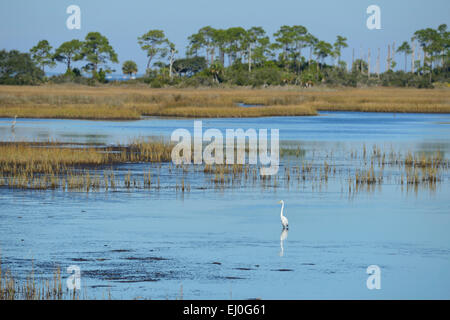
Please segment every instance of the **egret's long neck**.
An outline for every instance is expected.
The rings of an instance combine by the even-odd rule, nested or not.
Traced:
[[[284,216],[283,215],[284,205],[284,203],[282,203],[281,212],[280,213],[280,217]]]

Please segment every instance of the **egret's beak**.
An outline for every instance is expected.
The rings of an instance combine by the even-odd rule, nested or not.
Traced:
[[[281,200],[277,202],[279,203],[277,204],[281,204]]]

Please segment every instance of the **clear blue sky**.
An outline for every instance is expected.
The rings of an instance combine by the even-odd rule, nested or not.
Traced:
[[[112,1],[102,0],[16,0],[12,1],[2,0],[0,4],[0,49],[17,49],[26,52],[41,39],[47,39],[53,47],[59,46],[62,42],[76,38],[81,39],[90,31],[98,31],[107,36],[118,54],[120,62],[130,59],[136,61],[141,72],[145,68],[146,57],[137,44],[137,37],[151,29],[163,29],[169,39],[177,45],[180,55],[184,55],[188,36],[204,26],[209,25],[217,28],[262,26],[271,36],[282,25],[303,25],[318,38],[331,42],[335,40],[336,34],[346,36],[350,47],[344,50],[343,59],[350,61],[352,48],[354,48],[358,57],[361,45],[365,56],[370,46],[373,58],[378,47],[382,47],[383,57],[386,52],[387,44],[394,41],[398,44],[402,41],[410,39],[413,32],[420,28],[431,27],[436,28],[439,24],[446,23],[450,26],[450,0],[316,0],[312,1],[294,0],[173,0],[169,1],[143,0]],[[71,3],[81,7],[81,30],[67,30],[66,25],[66,9]],[[366,26],[366,8],[373,4],[380,6],[382,30],[368,30]],[[403,68],[403,57],[397,56],[397,62]],[[59,72],[64,71],[64,66],[60,65],[53,70]],[[120,73],[120,65],[114,65],[116,73]]]

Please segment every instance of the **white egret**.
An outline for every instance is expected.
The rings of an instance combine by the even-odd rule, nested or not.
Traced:
[[[12,123],[11,128],[13,131],[15,128],[16,122],[17,116],[18,115],[15,115],[14,120]]]
[[[283,227],[283,229],[287,229],[288,231],[289,227],[288,224],[288,220],[283,214],[284,206],[284,202],[285,201],[281,200],[277,203],[282,204],[280,216],[282,225]]]

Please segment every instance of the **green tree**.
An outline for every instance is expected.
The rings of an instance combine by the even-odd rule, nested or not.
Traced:
[[[102,69],[104,68],[100,68],[97,74],[96,73],[97,80],[101,83],[107,83],[108,81],[106,79],[106,72]]]
[[[306,36],[307,45],[310,49],[310,56],[308,61],[308,65],[310,65],[312,60],[313,53],[316,46],[319,41],[316,37],[309,33]]]
[[[128,60],[124,62],[122,66],[122,70],[123,74],[129,75],[131,78],[132,74],[136,74],[138,72],[138,68],[136,63],[135,62],[131,60]]]
[[[445,24],[441,24],[438,28],[437,30],[439,34],[440,37],[439,42],[439,50],[438,59],[442,61],[441,62],[442,67],[446,70],[449,58],[450,48],[450,32],[447,31],[447,25]]]
[[[300,25],[296,25],[292,26],[283,25],[274,35],[276,41],[271,48],[277,49],[281,49],[282,51],[280,58],[285,63],[291,61],[294,66],[297,66],[297,72],[299,71],[298,67],[300,62],[302,58],[302,49],[308,46],[310,40],[310,36],[306,27]]]
[[[334,47],[334,51],[333,53],[334,55],[337,59],[337,64],[340,64],[341,54],[342,48],[347,48],[348,46],[347,42],[347,38],[342,36],[338,35],[336,40],[333,46]]]
[[[8,51],[4,50],[0,50],[0,84],[29,85],[37,84],[43,80],[44,72],[37,66],[28,53],[22,53],[16,50]]]
[[[293,47],[295,40],[295,33],[291,27],[286,25],[284,25],[280,27],[280,28],[275,34],[274,32],[275,41],[276,41],[273,46],[273,48],[277,49],[281,49],[282,51],[281,57],[283,61],[287,62],[289,54],[294,50]]]
[[[291,27],[293,38],[294,46],[291,53],[291,56],[295,65],[298,65],[299,60],[303,59],[302,58],[302,49],[306,47],[308,44],[308,31],[306,27],[299,25],[295,25]],[[298,73],[298,68],[297,71]]]
[[[318,61],[320,61],[323,66],[325,59],[333,53],[333,48],[331,44],[327,42],[323,41],[318,41],[314,49],[314,52],[316,56]]]
[[[405,59],[405,73],[407,70],[407,56],[412,53],[412,50],[410,44],[406,41],[405,41],[400,45],[402,46],[398,47],[397,52],[401,53],[402,52],[404,53]]]
[[[206,54],[205,56],[207,61],[211,61],[211,65],[214,62],[215,48],[217,45],[217,30],[209,26],[207,26],[200,29],[197,33],[192,35],[188,37],[189,42],[188,51],[188,55],[193,55],[197,56],[199,50],[204,49]]]
[[[227,30],[221,29],[214,29],[213,41],[215,46],[218,50],[218,53],[219,59],[222,65],[225,65],[225,56],[227,40]]]
[[[206,59],[203,57],[196,56],[198,57],[192,57],[180,59],[175,60],[173,64],[173,68],[175,72],[186,75],[186,76],[190,77],[203,70],[206,69],[207,65]]]
[[[198,33],[188,36],[189,44],[187,48],[186,55],[187,57],[191,57],[193,56],[197,57],[199,56],[199,52],[203,46],[203,42],[202,35]]]
[[[258,42],[253,51],[252,57],[254,62],[257,64],[261,64],[265,63],[268,59],[270,57],[272,57],[273,51],[272,53],[271,47],[270,38],[267,36],[260,38]]]
[[[173,76],[173,65],[175,60],[175,56],[178,52],[176,49],[175,44],[169,41],[167,41],[168,50],[169,68],[169,77],[172,78]]]
[[[214,61],[210,66],[208,70],[209,74],[211,74],[212,75],[215,82],[219,83],[222,75],[223,75],[224,69],[223,65],[218,61]]]
[[[352,67],[352,72],[354,73],[358,72],[359,73],[367,74],[368,70],[368,66],[367,62],[361,59],[357,59],[353,62]]]
[[[107,73],[112,72],[108,66],[108,62],[118,63],[118,58],[116,53],[106,37],[102,35],[98,32],[89,32],[86,36],[81,51],[80,56],[88,63],[82,68],[86,71],[92,73],[93,77],[98,77],[98,68],[101,66],[105,68],[104,70],[102,67],[102,71]]]
[[[432,75],[434,55],[436,53],[439,51],[439,46],[440,36],[437,30],[430,28],[425,28],[427,29],[422,29],[415,32],[413,38],[418,40],[419,44],[422,48],[426,56],[424,59],[424,70],[427,70],[429,73],[429,80],[431,84],[432,79]]]
[[[71,62],[73,61],[77,61],[81,59],[81,51],[83,44],[82,42],[76,39],[69,41],[63,43],[56,49],[54,57],[57,61],[65,63],[67,67],[67,72],[71,72]]]
[[[231,27],[226,30],[225,39],[225,51],[228,56],[230,66],[236,61],[241,59],[242,53],[244,51],[247,49],[246,44],[246,40],[247,32],[244,28],[240,27]]]
[[[167,39],[165,36],[164,31],[160,30],[151,30],[146,33],[138,38],[138,42],[141,47],[141,49],[145,51],[147,55],[148,59],[146,70],[150,70],[151,63],[153,59],[158,58],[163,58],[167,55],[168,51],[166,44],[167,44]]]
[[[262,27],[253,27],[246,31],[245,36],[245,45],[247,49],[246,52],[249,73],[252,69],[252,63],[255,56],[260,59],[264,56],[264,51],[258,50],[256,49],[259,48],[266,47],[269,42],[269,38],[267,37],[265,32]]]
[[[47,40],[42,40],[38,42],[38,44],[30,49],[31,57],[42,70],[44,73],[45,71],[45,66],[54,67],[56,64],[54,60],[54,56],[51,52],[52,48]]]

